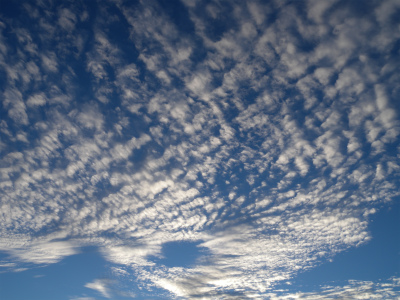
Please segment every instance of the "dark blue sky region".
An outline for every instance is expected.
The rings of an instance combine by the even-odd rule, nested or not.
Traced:
[[[67,296],[78,295],[91,292],[81,284],[84,282],[88,282],[97,277],[102,276],[107,277],[111,272],[105,268],[106,263],[94,249],[82,249],[82,253],[70,256],[58,263],[45,266],[35,266],[27,270],[18,272],[6,272],[0,274],[0,295],[5,299],[30,299],[35,300],[63,298],[68,300]],[[23,288],[20,287],[23,282]]]
[[[179,0],[123,1],[56,1],[50,0],[0,1],[0,298],[9,300],[196,299],[394,299],[400,298],[400,217],[399,206],[400,142],[399,98],[400,40],[400,4],[399,0],[369,1],[314,0],[290,1]]]

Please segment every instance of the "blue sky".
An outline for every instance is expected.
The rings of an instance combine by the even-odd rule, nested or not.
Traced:
[[[311,0],[307,1],[204,1],[200,0],[108,1],[0,1],[0,298],[9,300],[200,299],[394,299],[400,298],[400,179],[400,104],[400,22],[400,2],[396,0],[372,1]]]

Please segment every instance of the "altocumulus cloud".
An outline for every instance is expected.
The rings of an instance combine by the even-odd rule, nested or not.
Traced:
[[[95,245],[109,262],[123,266],[118,276],[125,277],[130,274],[142,291],[149,294],[158,289],[164,289],[166,297],[213,299],[346,299],[399,298],[399,279],[383,278],[386,282],[352,281],[343,286],[326,286],[321,291],[291,293],[274,289],[281,282],[290,282],[298,273],[312,268],[343,251],[367,243],[371,238],[368,228],[370,216],[399,196],[400,145],[399,96],[399,2],[390,0],[361,3],[354,1],[186,1],[166,3],[162,1],[116,1],[84,2],[22,1],[12,4],[15,16],[6,10],[0,13],[0,76],[1,80],[0,163],[0,249],[10,255],[0,266],[10,271],[27,263],[52,264],[79,252],[82,247]],[[168,267],[157,261],[166,242],[194,241],[206,252],[191,266]],[[96,279],[85,286],[108,298],[113,297],[107,280]]]

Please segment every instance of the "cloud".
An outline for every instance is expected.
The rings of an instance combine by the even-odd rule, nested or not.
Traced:
[[[77,21],[77,17],[76,16],[72,11],[67,8],[64,8],[59,11],[59,18],[58,22],[61,27],[66,30],[73,30]]]
[[[111,282],[110,280],[106,279],[97,279],[92,282],[86,284],[85,287],[92,289],[100,293],[103,297],[107,298],[111,298],[112,297],[110,288]]]
[[[394,298],[398,296],[399,278],[393,277],[383,282],[376,283],[369,281],[364,281],[350,280],[346,285],[330,286],[322,286],[319,291],[304,293],[300,292],[293,294],[287,294],[279,295],[271,293],[267,295],[270,299],[276,300],[285,299],[348,299],[356,298],[357,299],[375,299]]]
[[[3,107],[8,110],[8,114],[9,116],[15,123],[24,125],[28,125],[29,123],[28,116],[26,112],[26,108],[25,104],[22,100],[22,95],[19,91],[15,89],[10,89],[12,90],[6,90],[3,95],[4,96]]]
[[[49,54],[44,54],[41,56],[42,62],[42,66],[48,71],[53,72],[57,72],[58,70],[58,64],[56,60],[56,57],[54,53],[47,53]]]
[[[8,41],[12,35],[16,43],[1,42],[1,74],[6,80],[3,90],[0,155],[1,232],[0,247],[20,263],[7,267],[21,268],[21,263],[50,264],[79,252],[80,246],[95,245],[107,260],[132,272],[143,290],[162,288],[172,297],[216,299],[271,298],[356,297],[355,286],[364,298],[372,297],[367,285],[381,293],[395,293],[395,282],[386,289],[378,283],[354,282],[342,287],[328,287],[318,294],[277,295],[274,287],[352,247],[360,246],[373,238],[368,231],[369,216],[398,195],[400,161],[396,152],[400,127],[395,100],[398,96],[395,45],[400,33],[387,19],[398,6],[391,1],[366,7],[366,13],[356,13],[350,3],[308,1],[305,6],[289,2],[273,3],[225,1],[220,2],[184,1],[182,7],[188,26],[187,30],[156,1],[133,4],[118,1],[98,4],[98,16],[78,5],[49,8],[33,4],[41,13],[30,10],[34,28],[21,21],[5,20],[0,27],[16,29],[2,31],[1,41]],[[167,267],[150,259],[162,255],[163,243],[195,240],[208,250],[192,267]],[[107,298],[112,298],[111,281],[99,279],[85,285]]]
[[[42,106],[46,104],[46,97],[43,92],[38,94],[33,95],[28,99],[27,104],[29,106]]]
[[[0,245],[1,249],[10,253],[14,257],[18,260],[24,262],[29,262],[37,264],[50,264],[55,263],[61,261],[64,257],[76,254],[78,253],[78,251],[73,243],[69,242],[51,241],[35,241],[34,243],[30,243],[25,240],[14,240],[10,239],[10,240],[3,241]]]

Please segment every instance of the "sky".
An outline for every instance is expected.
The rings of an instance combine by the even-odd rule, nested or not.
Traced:
[[[5,300],[252,299],[286,300],[291,299],[400,299],[400,1],[288,0],[141,0],[69,0],[0,0],[0,298]]]

